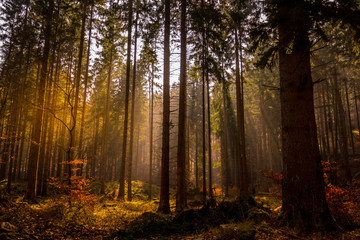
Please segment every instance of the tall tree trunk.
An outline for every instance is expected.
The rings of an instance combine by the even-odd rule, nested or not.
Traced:
[[[187,109],[187,92],[186,65],[186,40],[187,36],[186,23],[186,0],[181,0],[181,26],[180,30],[181,34],[181,45],[180,80],[179,107],[178,130],[178,138],[177,161],[177,175],[176,210],[179,211],[183,211],[186,207],[186,132],[187,128],[186,124],[187,115],[186,117]]]
[[[77,145],[77,119],[79,102],[80,88],[81,83],[82,65],[83,56],[84,48],[85,30],[87,14],[87,10],[88,0],[84,0],[83,3],[81,29],[80,36],[80,40],[78,56],[77,70],[76,74],[75,83],[75,99],[73,113],[74,117],[73,118],[73,122],[74,128],[73,133],[73,146],[69,147],[72,148]]]
[[[339,180],[341,180],[344,182],[350,183],[352,179],[352,176],[350,168],[348,148],[348,140],[346,126],[345,116],[345,112],[338,83],[338,73],[336,67],[334,69],[334,86],[336,105],[337,113],[338,117],[339,137],[340,146],[341,154],[340,152],[341,160],[339,163],[339,171],[340,176]]]
[[[237,110],[237,129],[239,145],[239,158],[238,163],[240,176],[239,177],[240,183],[239,188],[240,186],[240,194],[248,194],[248,181],[247,168],[245,148],[245,128],[244,112],[243,89],[243,78],[242,55],[241,36],[240,39],[240,44],[238,38],[237,28],[235,26],[235,44],[236,48],[235,52],[236,60],[236,98],[237,102],[236,106]],[[240,52],[240,63],[239,60],[239,50]]]
[[[136,10],[135,26],[134,47],[134,56],[133,73],[132,77],[131,106],[131,110],[130,131],[130,138],[128,162],[128,172],[127,181],[128,187],[127,200],[130,201],[132,200],[132,191],[131,187],[132,173],[132,165],[134,148],[133,145],[134,139],[135,117],[135,104],[136,82],[136,65],[137,43],[137,31],[139,10],[137,8]]]
[[[14,99],[12,103],[11,110],[10,122],[8,123],[9,127],[9,133],[7,141],[11,142],[9,143],[9,149],[7,153],[9,157],[9,166],[8,173],[7,192],[9,193],[11,192],[12,176],[13,172],[15,172],[14,168],[14,164],[15,146],[17,141],[17,129],[19,124],[18,123],[18,118],[19,112],[18,114],[19,98],[21,96],[16,96],[17,94],[16,93],[18,89],[16,86],[13,93],[13,99]]]
[[[37,102],[38,106],[35,117],[33,134],[31,143],[29,159],[28,180],[28,185],[26,194],[25,198],[29,200],[35,200],[36,196],[36,188],[38,169],[39,154],[41,137],[41,132],[43,116],[43,111],[45,96],[45,91],[47,71],[48,61],[50,49],[50,42],[52,34],[52,23],[54,4],[54,0],[49,0],[48,9],[46,19],[46,26],[44,32],[45,39],[44,48],[42,59],[42,64],[40,80],[38,84],[38,95]]]
[[[279,22],[278,26],[279,40],[279,62],[282,138],[283,168],[282,195],[282,219],[284,223],[301,231],[309,231],[333,228],[335,226],[326,202],[323,174],[315,121],[313,90],[313,84],[311,75],[310,56],[310,50],[311,44],[308,35],[308,26],[302,22],[297,22],[293,24],[297,18],[292,13],[298,6],[298,2],[282,2],[278,4],[278,14],[283,17],[283,21]],[[288,39],[292,39],[292,53],[287,52],[289,43]],[[305,19],[304,15],[300,19]]]
[[[203,202],[205,205],[207,193],[206,182],[206,127],[205,104],[205,66],[203,66],[202,77],[202,172],[203,180],[202,184],[203,196]]]
[[[356,81],[354,79],[353,83],[354,97],[354,101],[356,117],[358,130],[359,135],[360,137],[360,122],[359,111],[358,107],[357,98],[359,98],[359,95],[357,95]]]
[[[229,124],[228,117],[228,111],[226,101],[227,90],[226,87],[226,83],[225,79],[223,79],[222,86],[222,91],[223,111],[224,120],[223,123],[223,131],[222,135],[223,139],[223,148],[222,148],[224,160],[223,161],[225,165],[224,167],[225,173],[225,196],[229,196],[229,183],[230,177],[229,164],[228,144],[228,134],[229,136],[228,128]]]
[[[90,175],[95,178],[96,176],[96,170],[98,150],[98,145],[99,127],[99,117],[96,117],[95,123],[94,134],[94,141],[93,152],[93,156],[91,164]]]
[[[349,99],[348,86],[348,81],[346,78],[344,82],[345,86],[345,92],[347,107],[348,120],[349,126],[349,131],[351,143],[353,157],[355,157],[355,152],[354,139],[352,131],[352,127],[351,112]]]
[[[194,162],[195,166],[195,187],[198,191],[199,187],[199,178],[198,161],[198,144],[199,146],[198,141],[198,130],[196,126],[195,128],[195,164]]]
[[[164,56],[163,95],[163,113],[162,146],[161,169],[161,180],[160,197],[160,201],[158,211],[164,213],[170,213],[169,194],[169,169],[170,133],[170,0],[165,0],[165,11],[164,34]]]
[[[211,117],[210,106],[211,101],[210,96],[209,77],[209,73],[207,71],[206,76],[206,81],[207,87],[206,85],[207,93],[207,106],[208,124],[208,163],[209,187],[209,197],[212,198],[213,198],[212,179],[212,156],[211,137]]]
[[[331,153],[330,150],[329,130],[329,125],[327,108],[327,104],[325,96],[326,92],[325,91],[325,87],[322,83],[321,87],[322,105],[323,103],[322,112],[322,121],[324,122],[325,132],[326,153],[327,157],[329,157]]]
[[[111,46],[110,53],[110,59],[108,73],[106,92],[106,99],[104,117],[104,126],[103,130],[102,147],[102,157],[100,165],[100,173],[101,185],[100,194],[105,194],[105,185],[106,169],[108,161],[108,148],[109,118],[110,98],[111,92],[110,94],[110,89],[112,78],[113,50],[113,46]]]
[[[129,90],[130,86],[131,52],[131,35],[132,29],[133,1],[129,0],[128,5],[129,9],[128,18],[128,27],[127,50],[126,74],[125,99],[125,109],[123,137],[123,142],[121,159],[120,170],[119,191],[118,195],[118,199],[122,201],[124,201],[125,193],[125,169],[127,150],[127,142],[128,124]]]
[[[152,198],[152,182],[153,162],[153,120],[154,98],[153,94],[154,76],[154,63],[152,63],[151,70],[151,78],[149,82],[150,86],[149,91],[150,91],[149,95],[149,99],[151,99],[149,105],[150,103],[150,108],[149,117],[150,121],[149,146],[149,200],[153,199]]]
[[[92,31],[93,13],[94,4],[92,1],[91,3],[90,18],[89,22],[90,26],[89,25],[88,42],[86,68],[84,83],[83,99],[83,103],[81,117],[80,131],[79,142],[79,155],[82,160],[85,161],[83,156],[84,154],[83,144],[84,132],[85,119],[86,105],[87,101],[86,101],[88,85],[88,80],[90,61],[91,40],[92,35]],[[80,169],[80,176],[82,176],[84,163],[82,163]]]

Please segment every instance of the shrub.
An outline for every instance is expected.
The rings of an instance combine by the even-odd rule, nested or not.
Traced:
[[[347,228],[355,228],[360,226],[360,180],[353,180],[353,182],[343,187],[336,186],[331,183],[328,176],[330,175],[332,171],[336,170],[336,167],[334,166],[335,162],[331,163],[322,161],[325,183],[325,189],[327,202],[332,215],[340,226]],[[270,179],[274,183],[281,186],[282,176],[281,174],[276,173],[272,170],[267,172],[262,169],[262,172],[266,178]],[[281,198],[281,194],[277,196]]]
[[[57,190],[56,193],[60,195],[60,200],[63,200],[63,202],[67,202],[69,208],[75,208],[79,211],[81,209],[85,211],[88,210],[92,210],[96,202],[95,195],[90,193],[90,186],[91,180],[78,176],[72,176],[71,179],[71,184],[69,185],[68,179],[54,178],[50,178],[49,184],[53,186]]]

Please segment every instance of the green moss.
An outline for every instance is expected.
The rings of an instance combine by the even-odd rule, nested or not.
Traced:
[[[256,223],[261,223],[263,221],[269,221],[271,218],[269,213],[264,210],[260,208],[253,208],[249,210],[248,215],[248,219],[252,220]]]

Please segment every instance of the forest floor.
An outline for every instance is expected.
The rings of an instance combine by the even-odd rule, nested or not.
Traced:
[[[0,239],[136,239],[266,239],[360,239],[360,229],[338,233],[315,233],[309,236],[301,236],[286,228],[278,226],[276,219],[281,205],[280,201],[273,195],[255,196],[256,205],[263,209],[268,209],[267,213],[255,218],[246,218],[240,223],[230,220],[233,226],[244,229],[244,237],[236,237],[235,233],[226,233],[221,225],[214,224],[206,225],[211,221],[196,220],[202,210],[199,201],[190,201],[193,211],[179,218],[175,211],[175,202],[171,200],[171,214],[167,215],[156,214],[158,200],[147,201],[144,192],[144,182],[134,182],[134,198],[132,202],[120,202],[115,199],[116,184],[110,184],[107,188],[107,195],[101,197],[89,194],[74,196],[69,203],[69,197],[62,195],[53,195],[45,198],[39,197],[37,203],[29,203],[23,200],[25,184],[18,184],[13,187],[11,196],[0,191]],[[169,226],[174,222],[178,223],[181,218],[181,224],[188,224],[182,221],[201,221],[205,223],[189,231],[185,228],[180,228]],[[154,195],[158,193],[158,187],[154,186]],[[219,198],[218,201],[229,200]],[[217,215],[205,215],[212,217]],[[190,227],[194,224],[189,222]],[[150,234],[145,231],[154,232]],[[189,220],[189,216],[193,218]]]

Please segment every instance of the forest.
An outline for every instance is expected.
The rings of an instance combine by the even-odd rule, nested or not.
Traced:
[[[273,239],[360,239],[360,0],[195,0],[0,0],[0,239]]]

